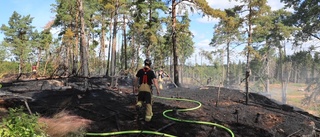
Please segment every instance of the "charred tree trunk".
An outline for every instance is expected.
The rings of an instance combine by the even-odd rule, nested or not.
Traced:
[[[112,46],[111,47],[112,43],[112,34],[110,31],[109,40],[109,44],[108,53],[108,57],[107,61],[108,59],[107,65],[106,76],[110,76],[110,70],[109,72],[110,68],[110,63],[111,63],[110,59]],[[112,13],[110,21],[109,29],[111,32],[113,24],[112,19],[114,16]]]
[[[177,6],[176,0],[172,0],[172,38],[173,54],[173,59],[174,75],[174,83],[179,87],[181,87],[181,85],[179,81],[179,77],[178,64],[177,45],[176,37],[176,4]]]
[[[251,37],[252,31],[251,33],[252,29],[251,19],[252,17],[252,8],[250,5],[249,10],[249,18],[248,20],[249,24],[248,22],[249,27],[248,34],[248,44],[247,51],[248,49],[247,54],[247,61],[245,81],[246,99],[246,103],[248,106],[249,98],[249,84],[250,68],[250,56],[251,44],[252,40]]]
[[[118,7],[119,5],[118,0],[117,1],[117,3],[116,3],[114,16],[112,38],[112,47],[111,54],[112,52],[111,59],[111,74],[112,78],[111,83],[111,87],[115,87],[116,85],[116,80],[114,76],[116,75],[116,52],[117,36],[117,25],[118,17],[117,19],[118,13]]]
[[[127,70],[128,69],[127,60],[127,41],[126,26],[126,21],[125,23],[126,19],[126,15],[124,15],[123,18],[124,22],[123,31],[124,35],[123,33],[124,41],[124,62],[125,66],[124,69]]]
[[[228,41],[226,49],[227,55],[227,59],[226,74],[226,80],[225,85],[226,87],[230,87],[230,42]]]
[[[72,50],[72,69],[71,73],[74,75],[78,74],[77,73],[78,67],[78,60],[79,52],[78,54],[79,46],[79,32],[78,34],[79,27],[78,25],[79,19],[78,17],[80,13],[78,12],[80,12],[79,10],[76,14],[75,27],[76,32],[75,35],[75,41],[74,48]]]
[[[81,40],[80,46],[81,60],[82,76],[85,78],[84,85],[85,90],[89,89],[88,88],[88,82],[87,80],[89,72],[88,67],[88,51],[86,41],[85,28],[84,13],[83,6],[83,2],[82,0],[78,0],[80,16],[81,32],[80,30]]]

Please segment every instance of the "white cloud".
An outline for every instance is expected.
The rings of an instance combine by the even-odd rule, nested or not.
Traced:
[[[206,0],[211,7],[219,9],[223,10],[221,9],[231,8],[235,6],[236,5],[240,5],[241,3],[234,0],[228,1],[230,0]],[[285,6],[284,5],[280,0],[267,0],[267,4],[271,7],[272,10],[276,10],[280,9]]]
[[[190,30],[193,35],[194,36],[198,36],[198,32],[195,30]]]
[[[202,33],[198,33],[200,32],[197,30],[191,30],[192,33],[195,39],[203,39],[208,38],[206,34]]]
[[[215,9],[219,9],[222,10],[227,8],[231,8],[235,5],[238,5],[239,3],[240,2],[236,2],[232,1],[230,2],[227,0],[206,0],[211,7]],[[194,17],[194,19],[197,23],[204,24],[202,25],[210,24],[211,28],[213,28],[214,24],[216,24],[218,23],[220,19],[219,18],[215,18],[207,16],[201,17],[203,16],[196,15],[196,17]],[[203,38],[208,38],[208,36],[204,36],[207,34],[199,33],[202,34],[198,36],[201,36]],[[212,31],[214,30],[209,30]],[[211,34],[210,37],[212,36]]]
[[[284,7],[284,4],[279,1],[281,0],[268,0],[267,3],[271,8],[272,10],[276,10],[280,9]]]
[[[220,9],[222,10],[227,8],[231,8],[235,6],[235,5],[239,5],[240,3],[241,2],[237,2],[233,0],[232,1],[226,0],[206,0],[211,7],[216,9]]]
[[[209,45],[211,41],[210,39],[204,39],[195,44],[195,47],[199,49],[204,49],[202,50],[210,51],[214,49],[214,48]]]
[[[219,19],[210,17],[204,17],[200,18],[198,18],[195,20],[201,23],[205,23],[216,24],[219,22]]]
[[[56,38],[61,31],[63,29],[60,27],[54,27],[56,28],[51,28],[50,33],[51,31],[51,34],[55,36]]]
[[[305,42],[300,46],[296,47],[292,47],[293,43],[292,45],[292,42],[286,43],[286,47],[287,55],[291,55],[297,52],[301,51],[305,51],[310,50],[308,49],[312,46],[318,47],[318,46],[320,43],[320,41],[315,39],[313,40],[312,40]],[[316,48],[315,51],[320,51],[320,49],[318,48]]]

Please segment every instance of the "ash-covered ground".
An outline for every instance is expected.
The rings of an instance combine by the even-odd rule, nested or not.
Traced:
[[[4,86],[0,89],[2,103],[0,106],[4,108],[15,107],[21,105],[25,106],[27,101],[28,106],[33,113],[37,113],[44,117],[51,117],[62,111],[66,111],[71,114],[93,121],[87,129],[87,133],[107,133],[137,130],[144,131],[153,131],[181,137],[228,137],[233,134],[237,137],[301,137],[305,136],[312,137],[316,137],[320,136],[319,131],[320,123],[319,118],[308,113],[302,110],[288,105],[280,104],[270,99],[259,94],[253,93],[249,93],[249,101],[246,105],[246,95],[243,91],[215,87],[171,88],[162,90],[160,96],[168,99],[154,97],[153,111],[154,115],[152,121],[147,123],[143,121],[143,109],[138,111],[135,108],[136,96],[132,94],[132,87],[130,80],[119,80],[119,87],[115,89],[107,87],[111,79],[99,77],[89,79],[89,90],[85,91],[81,88],[83,85],[83,79],[79,78],[44,79],[16,81],[7,81],[0,83]],[[162,135],[138,134],[113,135],[116,136],[160,136]],[[186,111],[180,109],[187,109],[199,107],[197,101],[201,103],[201,107]],[[167,117],[162,114],[165,110],[170,110],[166,113]]]

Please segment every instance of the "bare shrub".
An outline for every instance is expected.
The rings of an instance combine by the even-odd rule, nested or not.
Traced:
[[[44,117],[39,118],[39,122],[42,122],[46,124],[47,126],[46,130],[45,130],[48,135],[52,137],[66,137],[75,136],[79,137],[80,136],[84,136],[85,130],[89,125],[92,121],[85,119],[79,116],[76,116],[68,114],[68,112],[62,111],[54,116],[53,118],[42,118]]]

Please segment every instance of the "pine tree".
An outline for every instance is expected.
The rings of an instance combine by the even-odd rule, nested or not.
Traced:
[[[170,7],[171,7],[171,17],[172,37],[172,45],[173,57],[174,83],[178,86],[180,87],[181,85],[179,79],[178,60],[179,56],[178,58],[177,39],[177,35],[178,35],[176,30],[177,30],[176,26],[177,16],[177,6],[182,4],[184,2],[191,3],[191,5],[189,4],[188,6],[190,7],[191,11],[194,11],[194,7],[195,7],[201,10],[205,16],[206,15],[211,16],[216,18],[220,18],[223,20],[228,20],[228,17],[226,17],[226,13],[218,9],[214,9],[209,6],[206,0],[167,0],[168,5],[169,7],[169,3],[171,3]],[[187,6],[183,6],[181,7],[185,7]]]
[[[26,62],[28,54],[30,51],[31,43],[33,32],[33,28],[35,27],[31,25],[33,19],[30,15],[24,16],[22,16],[15,11],[14,11],[12,15],[9,20],[8,25],[2,24],[1,29],[4,33],[5,37],[3,42],[2,45],[7,46],[11,51],[15,57],[15,59],[19,61],[19,73],[21,74],[25,71],[26,71],[24,64]]]
[[[300,30],[295,31],[295,45],[300,45],[301,43],[302,42],[307,41],[314,38],[318,40],[320,40],[320,34],[319,36],[320,28],[320,4],[318,0],[293,0],[295,1],[289,0],[281,0],[281,1],[286,3],[285,7],[294,9],[293,15],[288,19],[288,23],[293,26],[297,27],[302,29]]]
[[[234,8],[225,10],[228,16],[234,18],[230,18],[234,21],[229,21],[221,20],[214,28],[214,32],[215,30],[212,40],[211,38],[210,46],[216,47],[221,46],[225,46],[224,48],[227,53],[226,77],[222,79],[224,79],[224,86],[226,87],[230,86],[230,54],[231,50],[234,46],[232,48],[232,44],[236,46],[240,44],[244,41],[243,36],[239,30],[241,27],[243,20],[239,16],[237,9],[237,7]]]

